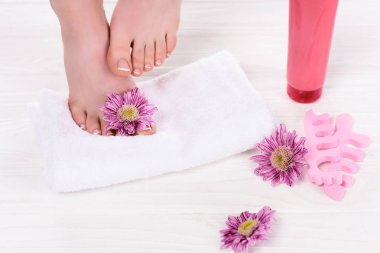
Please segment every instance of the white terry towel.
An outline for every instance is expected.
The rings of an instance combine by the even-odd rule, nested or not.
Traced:
[[[67,98],[52,91],[44,90],[39,103],[33,106],[32,119],[37,130],[43,158],[44,175],[54,191],[68,192],[105,186],[190,168],[211,162],[250,149],[266,135],[271,133],[273,126],[272,117],[264,101],[255,90],[233,57],[228,52],[221,52],[148,81],[140,82],[138,86],[151,103],[159,107],[156,116],[157,134],[149,136],[95,136],[81,130],[73,121],[67,105]]]

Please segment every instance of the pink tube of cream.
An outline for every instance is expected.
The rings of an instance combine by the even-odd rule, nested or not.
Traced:
[[[290,0],[289,23],[288,59],[287,70],[287,92],[290,97],[297,102],[304,103],[311,103],[317,100],[321,95],[326,73],[329,54],[338,2],[338,0]]]

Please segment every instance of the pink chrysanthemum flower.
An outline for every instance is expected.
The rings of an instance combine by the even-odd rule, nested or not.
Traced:
[[[112,130],[116,131],[119,135],[133,135],[140,131],[151,129],[154,122],[151,116],[158,110],[155,106],[149,103],[148,101],[139,90],[138,88],[134,88],[134,89],[127,91],[123,94],[112,94],[107,97],[107,100],[104,105],[101,109],[104,115],[104,119],[107,123],[107,130]]]
[[[266,206],[261,209],[258,213],[251,213],[247,211],[241,213],[240,216],[229,216],[226,222],[227,228],[220,231],[222,238],[222,244],[221,248],[223,249],[231,247],[235,253],[240,252],[247,252],[251,246],[255,245],[257,241],[263,240],[267,240],[267,235],[271,228],[270,224],[274,219],[274,215],[275,211],[270,208]]]
[[[260,165],[254,170],[255,175],[262,176],[264,181],[271,180],[273,185],[285,183],[291,187],[297,179],[298,180],[301,174],[301,170],[306,164],[303,158],[307,151],[305,144],[306,139],[303,137],[296,141],[297,136],[296,131],[288,132],[284,124],[281,124],[271,136],[266,138],[256,145],[261,154],[250,157]]]

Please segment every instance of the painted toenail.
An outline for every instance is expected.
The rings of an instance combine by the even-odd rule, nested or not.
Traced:
[[[96,135],[100,135],[101,131],[100,133],[100,130],[97,129],[93,131],[93,134]]]
[[[80,127],[82,130],[85,130],[85,125],[83,124],[81,124]]]
[[[130,70],[130,68],[128,62],[124,59],[120,59],[118,62],[118,70],[126,72],[129,72]]]
[[[140,69],[134,69],[133,72],[135,75],[140,75],[141,73]]]
[[[146,65],[145,63],[145,67],[144,65],[145,69],[149,69],[148,70],[152,68],[150,64],[148,62]]]
[[[163,62],[159,59],[155,61],[156,66],[160,66],[162,63]]]

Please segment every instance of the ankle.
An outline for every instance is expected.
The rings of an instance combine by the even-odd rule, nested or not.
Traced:
[[[71,44],[88,43],[88,45],[96,44],[103,45],[108,42],[108,26],[107,21],[102,4],[102,0],[64,0],[66,1],[58,0],[50,0],[51,5],[59,20],[61,28],[62,37],[64,44],[69,41]]]
[[[93,27],[99,27],[99,25],[103,25],[107,22],[102,3],[102,0],[64,0],[66,1],[58,0],[50,0],[51,5],[53,9],[57,16],[61,26],[62,32],[66,32],[68,30],[74,33],[81,33],[85,30],[91,29]]]

